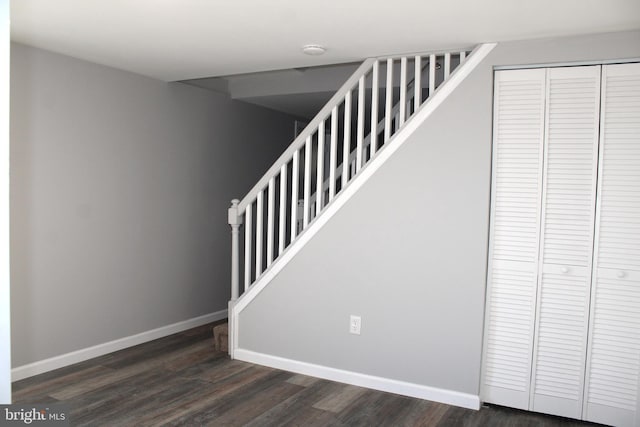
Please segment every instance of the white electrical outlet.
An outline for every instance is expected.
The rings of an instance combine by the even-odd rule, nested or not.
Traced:
[[[361,329],[361,317],[359,316],[351,315],[350,317],[349,332],[352,334],[360,335]]]

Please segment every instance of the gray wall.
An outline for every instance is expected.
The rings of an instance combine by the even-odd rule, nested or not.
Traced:
[[[561,39],[505,43],[498,46],[476,70],[335,216],[240,315],[239,348],[331,367],[472,394],[479,394],[490,201],[493,66],[640,57],[640,32]],[[362,315],[362,334],[358,336],[348,334],[349,314]]]
[[[13,43],[11,74],[11,174],[12,326],[14,367],[225,309],[229,298],[230,230],[225,221],[231,198],[243,196],[291,141],[294,120],[286,115],[227,99],[223,95],[178,83],[168,83]]]

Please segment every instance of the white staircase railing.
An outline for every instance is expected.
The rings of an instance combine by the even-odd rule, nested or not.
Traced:
[[[385,120],[383,117],[378,123],[376,129],[371,131],[365,138],[363,145],[363,155],[367,158],[371,158],[371,148],[372,136],[376,135],[376,140],[382,136],[385,128]],[[415,87],[415,73],[407,87],[408,98],[404,107],[412,114],[416,111],[415,97],[416,92]],[[350,153],[348,160],[348,167],[344,170],[353,176],[356,174],[356,162],[357,160],[356,149]],[[397,130],[399,121],[400,105],[398,101],[393,107],[391,114],[392,118],[391,122],[392,130]],[[298,214],[299,228],[302,225],[303,199],[299,199],[298,204]],[[325,190],[323,196],[326,200],[329,196],[329,176],[320,187]],[[338,168],[335,174],[335,178],[336,182],[341,182],[343,167],[341,163]],[[309,207],[311,213],[315,212],[316,201],[317,199],[316,192],[311,195],[312,204]],[[422,69],[419,74],[421,75],[429,65],[429,62],[422,62]],[[441,64],[436,61],[436,70],[441,69]],[[466,52],[459,52],[463,60],[466,56]],[[436,87],[441,83],[440,79],[435,81]],[[418,85],[422,79],[419,78]]]
[[[232,229],[232,273],[231,300],[235,301],[241,294],[240,283],[242,279],[244,292],[262,276],[321,213],[348,185],[378,152],[386,146],[393,137],[465,59],[470,50],[458,52],[432,53],[418,55],[367,59],[345,83],[243,199],[234,199],[227,219]]]

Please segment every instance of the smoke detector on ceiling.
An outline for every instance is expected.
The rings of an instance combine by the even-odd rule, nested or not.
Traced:
[[[304,53],[308,55],[315,56],[316,56],[324,54],[326,52],[326,48],[320,45],[314,44],[309,44],[302,47],[303,54]]]

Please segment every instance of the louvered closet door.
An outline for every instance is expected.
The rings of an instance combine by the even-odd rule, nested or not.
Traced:
[[[488,402],[524,409],[528,408],[533,337],[540,216],[540,203],[542,168],[542,155],[544,123],[545,70],[515,70],[495,72],[492,205],[487,304],[485,327],[484,359],[482,381],[482,398]]]
[[[619,426],[640,426],[639,408],[640,336],[640,64],[603,66],[601,150],[600,156],[597,222],[590,330],[584,412],[584,419]]]
[[[530,410],[575,418],[581,418],[584,375],[588,328],[597,168],[600,94],[600,66],[548,69],[544,174],[539,275]]]

